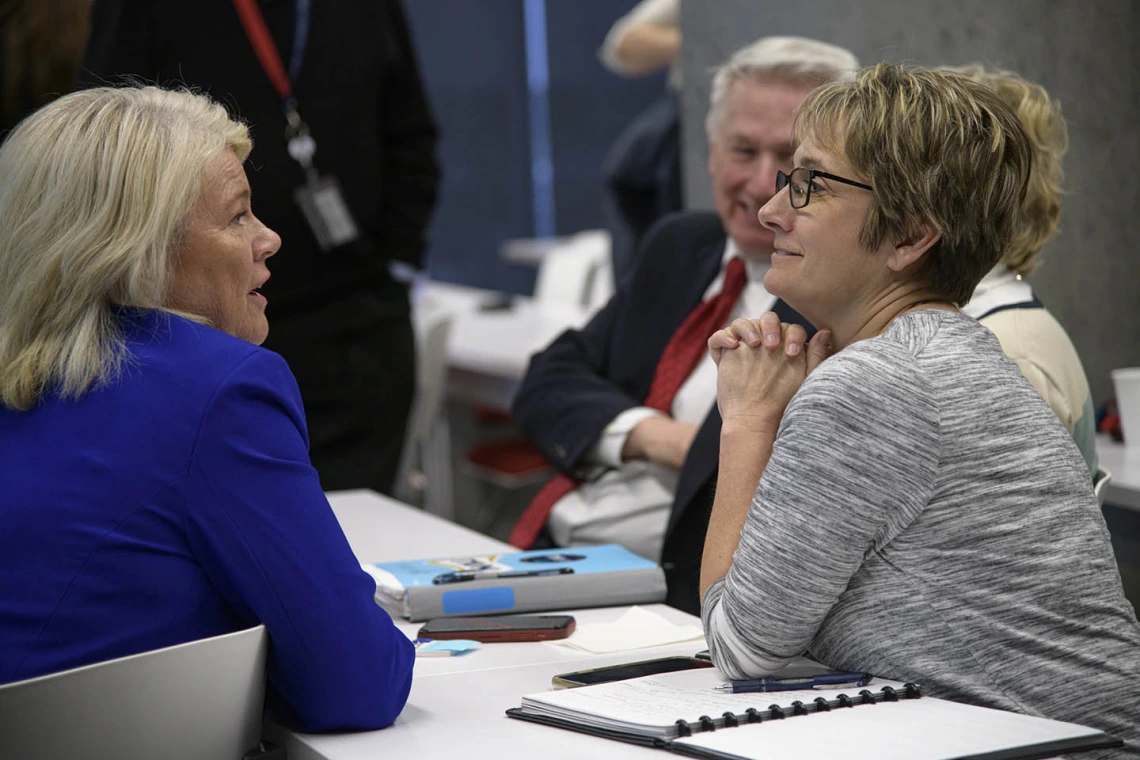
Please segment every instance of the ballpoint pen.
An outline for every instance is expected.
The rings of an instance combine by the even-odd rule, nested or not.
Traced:
[[[736,693],[751,693],[804,690],[850,686],[865,687],[874,677],[868,673],[827,673],[813,676],[761,678],[763,679],[734,681],[713,688],[718,691]]]
[[[447,572],[434,577],[431,583],[438,585],[478,580],[535,577],[568,574],[574,573],[574,569],[569,567],[560,567],[531,570],[503,571],[461,571]]]

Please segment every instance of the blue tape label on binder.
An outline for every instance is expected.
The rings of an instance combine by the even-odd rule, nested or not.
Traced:
[[[444,613],[448,615],[454,615],[511,610],[515,605],[515,598],[513,588],[506,586],[490,588],[449,591],[444,593],[442,597],[442,605]]]

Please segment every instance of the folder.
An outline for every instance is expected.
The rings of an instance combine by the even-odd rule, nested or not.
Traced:
[[[500,554],[367,564],[362,567],[377,581],[376,602],[394,615],[416,622],[441,617],[545,611],[587,607],[643,604],[663,601],[666,594],[665,577],[660,567],[618,545],[600,545],[587,547],[561,548]]]

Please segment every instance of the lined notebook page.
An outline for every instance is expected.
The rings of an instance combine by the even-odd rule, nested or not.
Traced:
[[[727,682],[714,668],[669,673],[605,684],[528,695],[522,698],[522,707],[526,711],[644,735],[665,737],[675,735],[675,720],[682,719],[694,724],[705,714],[721,722],[720,717],[726,710],[742,716],[750,707],[762,710],[773,704],[789,706],[796,700],[808,703],[819,697],[834,699],[842,692],[855,697],[862,687],[876,691],[887,685],[902,689],[902,683],[875,678],[868,686],[843,689],[791,691],[769,693],[737,694],[718,692],[713,688]],[[829,671],[826,667],[807,660],[802,660],[776,674],[783,677],[807,675]]]
[[[724,757],[751,760],[826,757],[841,757],[845,760],[941,760],[1098,735],[1097,731],[1083,726],[923,697],[918,699],[849,708],[702,733],[674,742],[717,752]]]

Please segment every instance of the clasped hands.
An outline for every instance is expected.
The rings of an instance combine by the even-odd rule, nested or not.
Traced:
[[[832,353],[830,330],[820,330],[808,343],[806,330],[800,325],[783,323],[774,312],[766,312],[758,319],[736,319],[727,327],[714,333],[708,340],[709,355],[718,367],[717,401],[722,420],[722,429],[750,430],[774,436],[787,405],[810,373]]]

